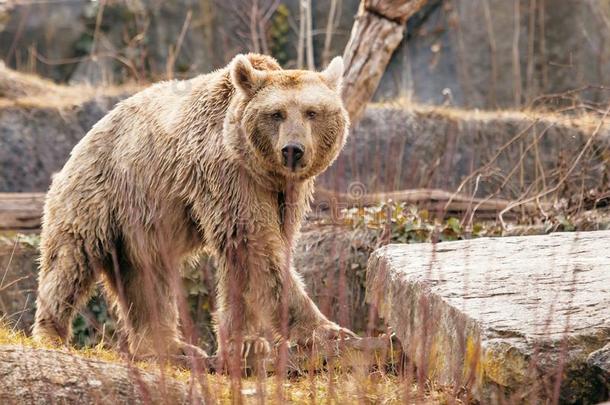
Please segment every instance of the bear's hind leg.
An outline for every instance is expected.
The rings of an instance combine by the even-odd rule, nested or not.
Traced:
[[[33,328],[33,336],[37,341],[52,343],[68,343],[71,337],[71,327],[72,321],[77,312],[86,302],[92,294],[96,277],[82,240],[79,240],[72,236],[62,236],[61,243],[46,247],[43,239],[35,320]]]

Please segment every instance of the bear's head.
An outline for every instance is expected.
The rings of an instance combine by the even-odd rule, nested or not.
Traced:
[[[323,72],[296,70],[269,69],[261,70],[254,68],[251,56],[237,55],[229,66],[230,80],[236,90],[229,124],[232,128],[227,133],[229,144],[241,154],[247,154],[245,161],[255,173],[263,171],[269,174],[291,180],[305,180],[322,172],[334,161],[344,144],[348,133],[349,119],[341,99],[341,83],[343,71],[342,57],[335,57]]]

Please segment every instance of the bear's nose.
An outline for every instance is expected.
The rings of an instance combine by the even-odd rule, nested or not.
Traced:
[[[295,170],[298,162],[301,160],[304,154],[304,146],[300,144],[296,143],[289,143],[282,148],[282,154],[285,166],[289,167],[293,170]]]

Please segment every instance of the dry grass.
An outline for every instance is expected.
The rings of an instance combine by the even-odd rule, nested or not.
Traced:
[[[409,110],[425,116],[436,116],[450,120],[461,121],[477,121],[486,122],[500,120],[520,122],[528,123],[529,122],[552,123],[556,125],[563,125],[572,127],[591,134],[600,123],[601,113],[586,112],[574,110],[570,113],[551,111],[544,110],[540,108],[534,109],[530,108],[526,108],[518,110],[503,109],[499,110],[485,110],[461,108],[449,106],[427,105],[417,103],[405,98],[399,98],[391,101],[375,102],[369,103],[367,109],[384,108],[393,108]],[[606,117],[605,121],[606,125],[610,124],[610,119]]]
[[[0,108],[18,107],[23,108],[68,108],[72,106],[81,104],[90,99],[101,96],[110,97],[118,96],[122,94],[133,94],[143,87],[132,84],[126,84],[119,86],[95,87],[84,85],[59,85],[35,75],[18,72],[8,68],[0,61]]]
[[[0,319],[0,346],[5,345],[16,345],[30,348],[49,349],[56,349],[55,347],[37,342],[30,337],[26,335],[23,331],[15,330],[6,325],[2,324]],[[70,353],[86,358],[116,363],[123,361],[119,353],[106,348],[105,349],[103,343],[96,346],[82,349],[66,348]],[[142,363],[142,367],[146,365],[146,363]]]
[[[402,404],[406,403],[421,404],[432,404],[455,403],[448,388],[429,385],[420,388],[415,384],[407,381],[394,374],[377,371],[373,372],[362,372],[362,370],[346,371],[336,369],[298,378],[288,378],[278,379],[274,374],[262,379],[247,376],[241,380],[240,394],[244,403],[258,403],[262,397],[266,403],[293,403],[297,404],[330,403]],[[210,373],[205,376],[211,394],[219,404],[233,403],[232,384],[230,378],[226,375]],[[74,355],[89,359],[113,363],[126,363],[120,353],[99,345],[94,347],[83,349],[67,348],[61,349]],[[16,345],[32,348],[55,349],[52,347],[36,342],[22,332],[13,330],[6,325],[0,324],[0,345]],[[165,365],[164,370],[165,375],[186,383],[192,383],[192,376],[190,371]],[[159,371],[159,364],[149,362],[137,362],[135,366],[145,371]]]
[[[119,85],[99,87],[84,85],[60,85],[36,75],[16,71],[8,68],[0,61],[0,107],[16,106],[27,108],[67,107],[73,105],[79,104],[88,99],[98,96],[116,96],[122,94],[132,94],[147,86],[146,85],[131,83]],[[490,110],[468,109],[446,106],[425,105],[416,103],[406,98],[398,98],[390,101],[372,102],[368,104],[367,109],[382,108],[397,108],[410,110],[418,114],[429,115],[437,115],[441,117],[458,121],[469,120],[487,121],[496,120],[512,120],[524,122],[532,121],[547,122],[571,126],[586,132],[592,132],[599,123],[600,114],[582,112],[570,114],[527,108],[520,110]],[[610,119],[605,120],[610,123]]]

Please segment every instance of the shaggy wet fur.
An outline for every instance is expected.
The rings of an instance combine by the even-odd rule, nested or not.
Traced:
[[[101,279],[127,333],[130,349],[137,356],[170,355],[200,350],[185,343],[179,330],[180,264],[186,259],[204,248],[216,257],[218,268],[217,332],[220,352],[235,344],[265,346],[264,336],[275,338],[285,335],[298,341],[349,333],[324,317],[307,295],[300,277],[291,266],[290,256],[312,195],[314,178],[331,164],[344,144],[348,131],[348,118],[339,97],[342,61],[337,57],[323,73],[282,70],[272,58],[251,54],[237,56],[228,67],[187,81],[173,81],[157,84],[120,103],[117,107],[95,125],[75,148],[63,169],[54,178],[45,204],[41,248],[42,253],[34,337],[45,340],[69,341],[73,316],[89,299],[96,280]],[[292,140],[304,145],[305,153],[301,164],[293,171],[282,162],[281,147]]]

